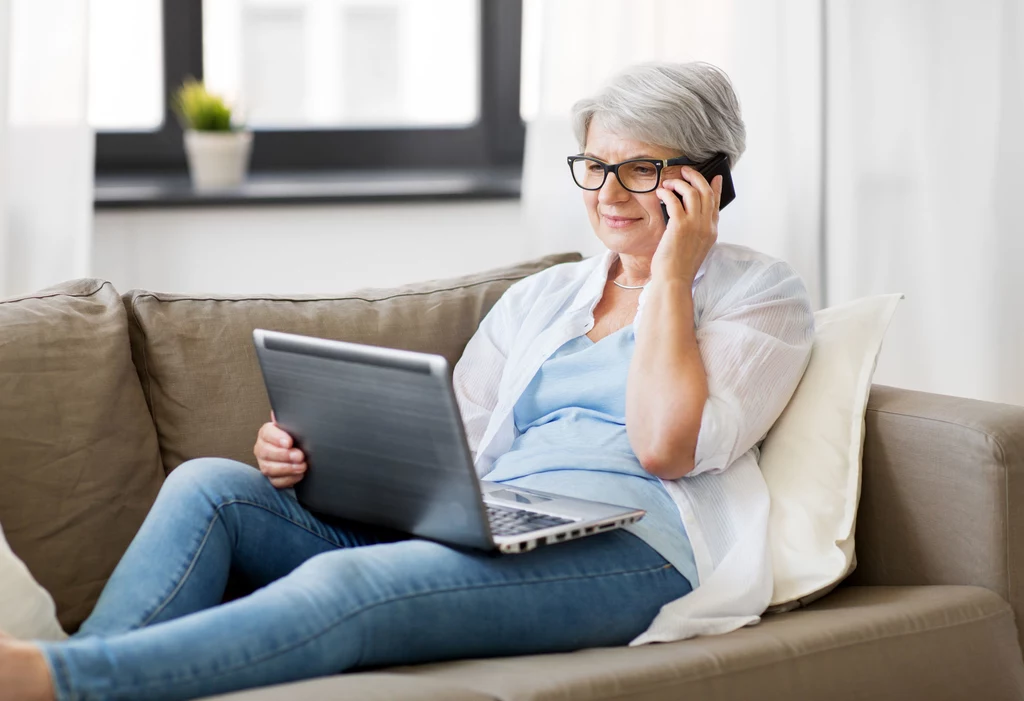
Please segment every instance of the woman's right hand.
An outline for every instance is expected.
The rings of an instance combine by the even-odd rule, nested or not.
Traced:
[[[303,478],[307,468],[303,452],[295,447],[293,438],[276,424],[272,413],[271,422],[266,423],[260,428],[253,452],[257,460],[260,471],[266,476],[274,487],[281,489],[292,487]]]

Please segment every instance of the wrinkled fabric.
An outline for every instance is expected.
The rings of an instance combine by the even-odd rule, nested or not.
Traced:
[[[703,412],[693,471],[683,479],[662,481],[676,505],[693,548],[700,585],[692,593],[664,606],[648,630],[631,644],[682,639],[699,635],[724,633],[758,621],[772,597],[772,570],[767,538],[769,495],[757,464],[757,446],[787,404],[809,360],[814,334],[814,322],[809,297],[802,280],[788,264],[742,246],[716,243],[701,266],[692,288],[696,337],[708,379],[709,396]],[[567,341],[593,328],[593,311],[601,297],[617,253],[609,252],[579,262],[557,265],[515,283],[493,307],[470,340],[454,372],[454,386],[479,476],[487,476],[497,458],[509,450],[517,436],[513,407],[544,361]],[[644,324],[645,289],[633,321],[636,337],[659,331]]]
[[[111,572],[145,517],[163,481],[156,435],[130,355],[126,314],[119,294],[109,282],[95,279],[73,280],[23,297],[0,300],[0,496],[0,520],[12,550],[25,563],[34,578],[52,595],[61,624],[69,631],[76,629],[92,608]]]
[[[522,487],[646,511],[642,520],[624,527],[660,554],[695,586],[698,580],[692,550],[676,506],[658,478],[646,471],[633,451],[626,430],[626,385],[634,347],[634,331],[631,324],[595,342],[583,335],[569,341],[545,362],[513,409],[518,437],[510,451],[499,457],[486,479]]]

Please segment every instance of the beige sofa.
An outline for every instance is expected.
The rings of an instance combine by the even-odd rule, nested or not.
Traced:
[[[415,699],[419,700],[778,699],[969,699],[973,701],[1024,698],[1024,678],[1019,629],[1024,610],[1024,408],[875,387],[867,414],[862,503],[858,520],[856,573],[830,595],[802,610],[766,617],[761,624],[728,635],[637,648],[595,649],[560,655],[474,660],[356,673],[221,697],[251,700]],[[13,548],[55,597],[62,623],[72,630],[88,615],[107,577],[143,519],[167,472],[189,458],[219,454],[251,463],[254,434],[269,412],[251,341],[251,329],[260,327],[441,353],[454,363],[482,316],[512,282],[552,264],[579,258],[568,254],[454,280],[323,297],[186,296],[134,291],[122,296],[103,280],[81,280],[0,304],[0,518]]]

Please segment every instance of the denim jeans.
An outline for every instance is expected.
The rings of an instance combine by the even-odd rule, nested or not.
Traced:
[[[646,629],[662,605],[691,591],[689,582],[644,542],[624,531],[609,532],[520,555],[502,555],[454,548],[365,525],[320,520],[301,507],[290,490],[278,491],[256,469],[226,459],[200,459],[183,464],[168,477],[151,512],[107,584],[92,615],[70,641],[39,644],[50,667],[59,701],[111,699],[187,699],[364,668],[461,658],[569,651],[587,647],[622,645]],[[253,592],[222,604],[229,575],[244,579]]]

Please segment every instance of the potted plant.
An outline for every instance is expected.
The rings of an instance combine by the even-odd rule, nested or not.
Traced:
[[[174,110],[178,116],[184,130],[184,142],[192,183],[197,190],[206,190],[228,188],[238,186],[245,180],[252,144],[252,132],[232,125],[232,110],[220,96],[208,92],[202,82],[189,78],[177,91],[174,101]]]

